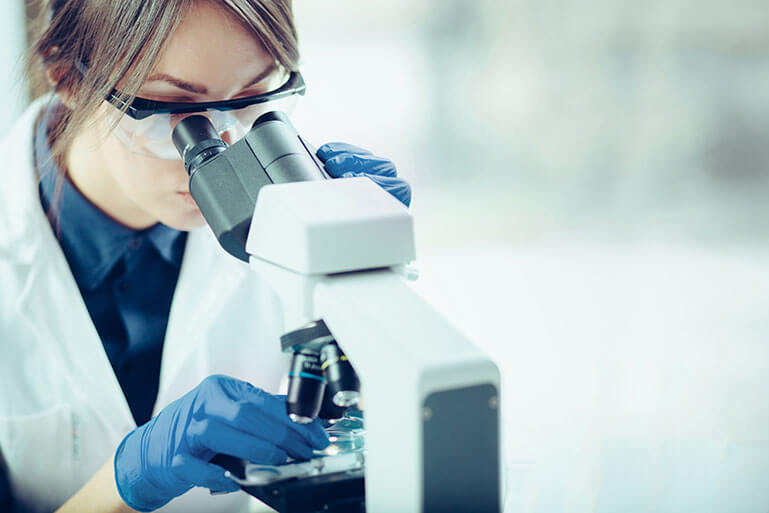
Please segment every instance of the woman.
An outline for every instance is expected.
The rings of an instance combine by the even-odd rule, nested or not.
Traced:
[[[230,143],[240,137],[261,110],[285,106],[269,100],[281,96],[281,103],[301,91],[296,37],[289,0],[55,0],[32,53],[41,59],[53,94],[34,102],[2,145],[5,164],[0,171],[0,409],[0,509],[14,507],[22,511],[153,511],[241,511],[246,494],[208,494],[238,489],[210,459],[218,452],[271,464],[311,457],[313,451],[329,443],[321,424],[296,425],[285,416],[285,396],[273,395],[285,389],[288,360],[279,350],[281,309],[275,297],[246,266],[220,249],[189,194],[183,164],[169,146],[171,128],[191,110],[201,109]],[[411,193],[391,162],[341,142],[323,145],[317,152],[331,177],[366,175],[408,205]],[[183,114],[158,110],[143,118],[136,109],[157,106],[149,101],[198,104]],[[252,97],[254,104],[234,110],[209,108],[211,103]]]

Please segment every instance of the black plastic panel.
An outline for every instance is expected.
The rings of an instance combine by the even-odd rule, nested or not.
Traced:
[[[423,473],[423,513],[461,512],[466,513],[497,513],[501,511],[499,488],[500,484],[499,467],[499,424],[497,388],[490,384],[438,392],[429,395],[424,402]]]

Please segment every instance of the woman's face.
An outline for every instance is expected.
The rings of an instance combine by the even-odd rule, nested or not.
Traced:
[[[167,43],[155,67],[137,94],[141,97],[163,101],[186,102],[199,102],[223,100],[262,93],[263,81],[253,84],[255,78],[274,68],[275,62],[249,31],[234,19],[222,8],[213,3],[203,1],[196,3],[188,12],[173,36]],[[202,215],[188,191],[188,177],[181,160],[167,160],[135,153],[112,132],[105,138],[96,151],[101,172],[108,174],[99,182],[114,190],[108,191],[115,204],[121,203],[119,221],[138,228],[159,222],[180,230],[189,230],[205,224]],[[106,102],[102,105],[103,113],[117,113],[115,107]],[[102,117],[102,123],[107,123],[107,117]],[[222,135],[227,143],[228,134]]]

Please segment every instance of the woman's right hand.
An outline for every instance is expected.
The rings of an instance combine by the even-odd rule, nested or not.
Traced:
[[[206,487],[214,491],[232,492],[239,489],[238,485],[226,477],[222,468],[209,462],[215,454],[221,453],[258,463],[274,465],[284,463],[289,456],[295,459],[310,459],[314,448],[321,449],[329,445],[328,436],[318,420],[304,425],[292,422],[287,415],[284,396],[272,395],[246,382],[220,375],[208,377],[187,394],[167,406],[155,417],[126,436],[117,449],[114,460],[115,479],[121,498],[132,508],[141,511],[150,511],[158,508],[195,486]]]

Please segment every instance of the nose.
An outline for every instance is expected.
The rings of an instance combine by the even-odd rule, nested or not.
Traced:
[[[243,125],[239,122],[234,122],[225,127],[224,131],[220,132],[220,136],[225,142],[229,146],[236,143],[245,136],[249,128]]]

